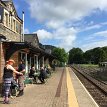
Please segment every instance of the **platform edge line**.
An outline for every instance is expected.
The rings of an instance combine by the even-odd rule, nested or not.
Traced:
[[[100,107],[94,99],[90,94],[88,91],[79,79],[74,72],[73,72],[77,79],[80,83],[86,92],[95,104],[97,107]],[[73,71],[73,70],[72,69],[72,71]]]

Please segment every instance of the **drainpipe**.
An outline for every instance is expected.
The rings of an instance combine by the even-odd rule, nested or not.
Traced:
[[[24,42],[24,11],[22,12],[23,16],[23,31],[22,38],[22,42]]]

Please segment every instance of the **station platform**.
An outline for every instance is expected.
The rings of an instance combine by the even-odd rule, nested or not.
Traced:
[[[79,80],[71,69],[72,68],[56,68],[56,70],[52,75],[46,82],[45,84],[30,84],[25,88],[25,92],[24,96],[20,97],[16,97],[13,99],[11,99],[11,104],[7,105],[6,104],[2,104],[3,98],[0,98],[0,107],[7,107],[5,106],[12,107],[98,107],[98,105],[96,103],[87,91]]]
[[[70,104],[72,105],[69,107],[99,107],[92,97],[81,82],[71,69],[72,68],[68,68],[71,78],[71,80],[73,87],[74,91],[72,92],[71,91],[71,95],[73,93],[75,93],[75,95],[76,99],[74,100],[76,100],[74,106],[71,106],[74,104]],[[75,106],[76,102],[78,105],[79,106]],[[73,97],[72,100],[74,99]]]

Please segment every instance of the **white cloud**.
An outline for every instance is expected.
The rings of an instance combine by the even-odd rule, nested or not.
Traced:
[[[107,37],[107,30],[103,31],[101,31],[94,34],[94,35],[98,36]]]
[[[62,21],[63,22],[59,21],[54,21],[52,20],[48,22],[47,21],[46,26],[49,28],[56,29],[60,27],[64,26],[64,22]]]
[[[77,31],[73,28],[63,28],[65,27],[57,29],[55,33],[57,34],[54,34],[56,39],[59,39],[61,41],[58,45],[61,47],[66,49],[67,51],[72,48],[74,42],[76,38],[76,35]]]
[[[33,33],[37,33],[38,35],[39,40],[40,38],[40,42],[45,42],[46,40],[49,41],[58,41],[57,44],[54,45],[56,45],[66,49],[68,51],[71,47],[72,49],[73,42],[75,41],[76,37],[76,30],[73,28],[67,28],[64,27],[60,28],[52,32],[49,32],[44,29],[40,30],[39,30]]]
[[[29,29],[25,28],[24,30],[24,34],[29,34],[30,33]]]
[[[54,38],[53,37],[52,33],[49,32],[44,29],[40,29],[42,30],[39,30],[33,33],[37,33],[38,35],[38,37],[41,41],[47,39],[45,40],[50,39]]]
[[[97,24],[96,25],[92,25],[85,28],[85,29],[79,31],[86,31],[94,29],[98,29],[102,27],[101,25]]]
[[[64,22],[71,20],[78,20],[84,17],[85,16],[86,16],[93,12],[94,9],[95,13],[97,9],[102,10],[107,10],[107,0],[93,0],[91,3],[90,0],[66,0],[68,1],[64,0],[30,0],[26,1],[28,2],[30,6],[31,16],[39,21],[42,21],[47,22],[47,26],[49,21],[49,26],[51,23],[55,23],[58,22],[59,23],[58,24],[62,24],[60,23],[59,22],[65,21]],[[56,27],[56,24],[55,25]]]
[[[96,24],[95,26],[93,21],[91,21],[87,27],[85,26],[83,26],[82,31],[79,25],[79,30],[78,27],[75,29],[73,28],[71,22],[79,21],[80,20],[86,16],[88,16],[95,12],[102,11],[107,11],[107,0],[92,0],[94,1],[86,0],[27,0],[28,5],[29,3],[29,8],[31,13],[31,17],[38,21],[43,23],[49,30],[43,29],[36,31],[41,42],[42,41],[49,41],[47,40],[52,41],[50,40],[57,41],[61,41],[56,43],[58,43],[58,46],[64,47],[67,50],[72,48],[73,44],[76,39],[77,36],[76,35],[77,33],[94,29],[98,29],[105,25],[107,25],[107,21],[106,23]],[[99,41],[91,43],[86,43],[86,45],[80,46],[84,49],[87,49],[93,47],[101,45],[99,44],[101,43],[102,45],[102,46],[106,44],[106,42],[98,42]],[[90,38],[92,39],[93,38],[93,34]],[[68,26],[66,25],[67,23],[68,25]],[[77,28],[78,30],[78,32],[77,32]],[[104,34],[104,32],[102,32],[103,34]],[[100,32],[99,36],[101,34]],[[105,31],[105,35],[106,33]]]
[[[101,37],[105,39],[106,37],[107,39],[107,30],[103,31],[101,31],[94,33],[90,35],[88,35],[88,37],[83,40],[87,41],[92,41],[97,39],[95,38]]]
[[[96,29],[100,29],[102,27],[107,26],[107,22],[97,23],[99,24],[93,24],[94,22],[93,21],[91,22],[90,23],[85,25],[83,23],[83,27],[81,24],[82,27],[79,28],[78,31],[79,32],[87,31]]]
[[[88,35],[84,40],[80,41],[79,46],[80,44],[80,46],[84,51],[95,48],[96,47],[100,47],[107,46],[107,30],[103,31],[101,31],[91,34],[93,35]],[[82,45],[81,46],[81,44],[82,44]]]
[[[96,47],[100,47],[107,46],[107,40],[103,40],[105,41],[99,41],[91,42],[86,44],[81,47],[84,51],[95,48]]]

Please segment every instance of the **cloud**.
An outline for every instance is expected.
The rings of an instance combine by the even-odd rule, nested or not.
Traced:
[[[107,40],[102,40],[104,41],[98,41],[92,42],[85,44],[81,47],[84,51],[95,48],[96,47],[100,47],[107,46]]]
[[[101,31],[91,34],[92,35],[88,35],[88,37],[83,40],[87,41],[89,41],[98,40],[95,38],[102,37],[103,39],[107,38],[107,30],[103,30],[105,31]]]
[[[55,22],[63,22],[61,21],[67,22],[69,20],[79,20],[85,16],[87,16],[92,13],[97,11],[98,9],[102,11],[105,10],[107,10],[107,1],[105,0],[93,0],[93,2],[90,2],[90,0],[66,0],[68,1],[64,0],[29,0],[26,2],[30,5],[30,9],[29,7],[31,14],[32,18],[34,18],[39,21],[41,22],[42,21],[49,23]],[[58,23],[60,24],[62,23]]]
[[[25,28],[24,31],[25,34],[29,34],[30,33],[29,29]]]
[[[48,42],[53,41],[57,41],[57,44],[53,44],[59,46],[66,49],[67,51],[71,48],[72,48],[74,40],[75,42],[76,36],[76,30],[73,28],[67,28],[63,27],[61,28],[60,28],[52,32],[47,31],[44,29],[39,30],[33,33],[37,33],[38,35],[39,40],[40,38],[40,42],[46,42],[47,41]]]
[[[107,46],[107,30],[103,30],[105,31],[101,31],[91,34],[93,35],[88,35],[86,38],[79,42],[79,44],[78,44],[84,51],[95,48],[96,47],[100,47]]]
[[[103,31],[101,31],[94,34],[94,35],[98,36],[107,37],[107,30]]]
[[[40,40],[40,41],[44,42],[45,40],[48,44],[49,41],[53,41],[57,42],[57,45],[61,47],[64,47],[66,50],[71,49],[76,40],[77,36],[77,33],[86,31],[94,29],[98,29],[102,27],[103,26],[107,25],[107,21],[106,23],[94,24],[94,21],[91,21],[88,25],[87,23],[87,28],[84,24],[81,28],[81,25],[74,28],[74,27],[71,27],[74,21],[74,26],[75,26],[76,23],[75,22],[81,22],[81,21],[84,17],[89,16],[100,11],[107,11],[107,0],[93,0],[91,3],[90,0],[27,0],[25,1],[29,4],[29,8],[31,15],[31,17],[43,24],[45,25],[46,29],[41,29],[37,31],[36,31]],[[87,42],[85,46],[83,43],[81,47],[84,49],[87,49],[92,47],[99,46],[100,42],[103,46],[103,42],[95,41],[93,43],[92,42],[90,43]],[[92,39],[94,34],[93,35],[89,37]],[[97,35],[101,35],[101,33],[99,34],[95,34]],[[104,45],[106,44],[104,41]],[[105,33],[103,32],[102,32],[103,34]],[[87,37],[86,35],[85,37]],[[47,29],[49,30],[46,30]],[[80,45],[79,46],[80,48]]]
[[[49,28],[56,29],[60,27],[64,26],[64,22],[62,21],[63,22],[59,21],[54,21],[52,20],[48,22],[47,21],[46,26]]]
[[[87,31],[96,29],[100,29],[102,27],[107,26],[107,22],[103,22],[98,24],[91,24],[94,23],[93,21],[91,22],[87,25],[84,26],[84,24],[82,28],[79,28],[79,32]]]
[[[102,27],[101,25],[97,24],[95,25],[89,26],[82,30],[79,31],[86,31],[94,29],[98,29]]]
[[[53,34],[49,32],[44,29],[40,29],[42,30],[39,30],[33,33],[37,33],[38,34],[38,38],[42,41],[43,40],[52,39],[53,38]]]

